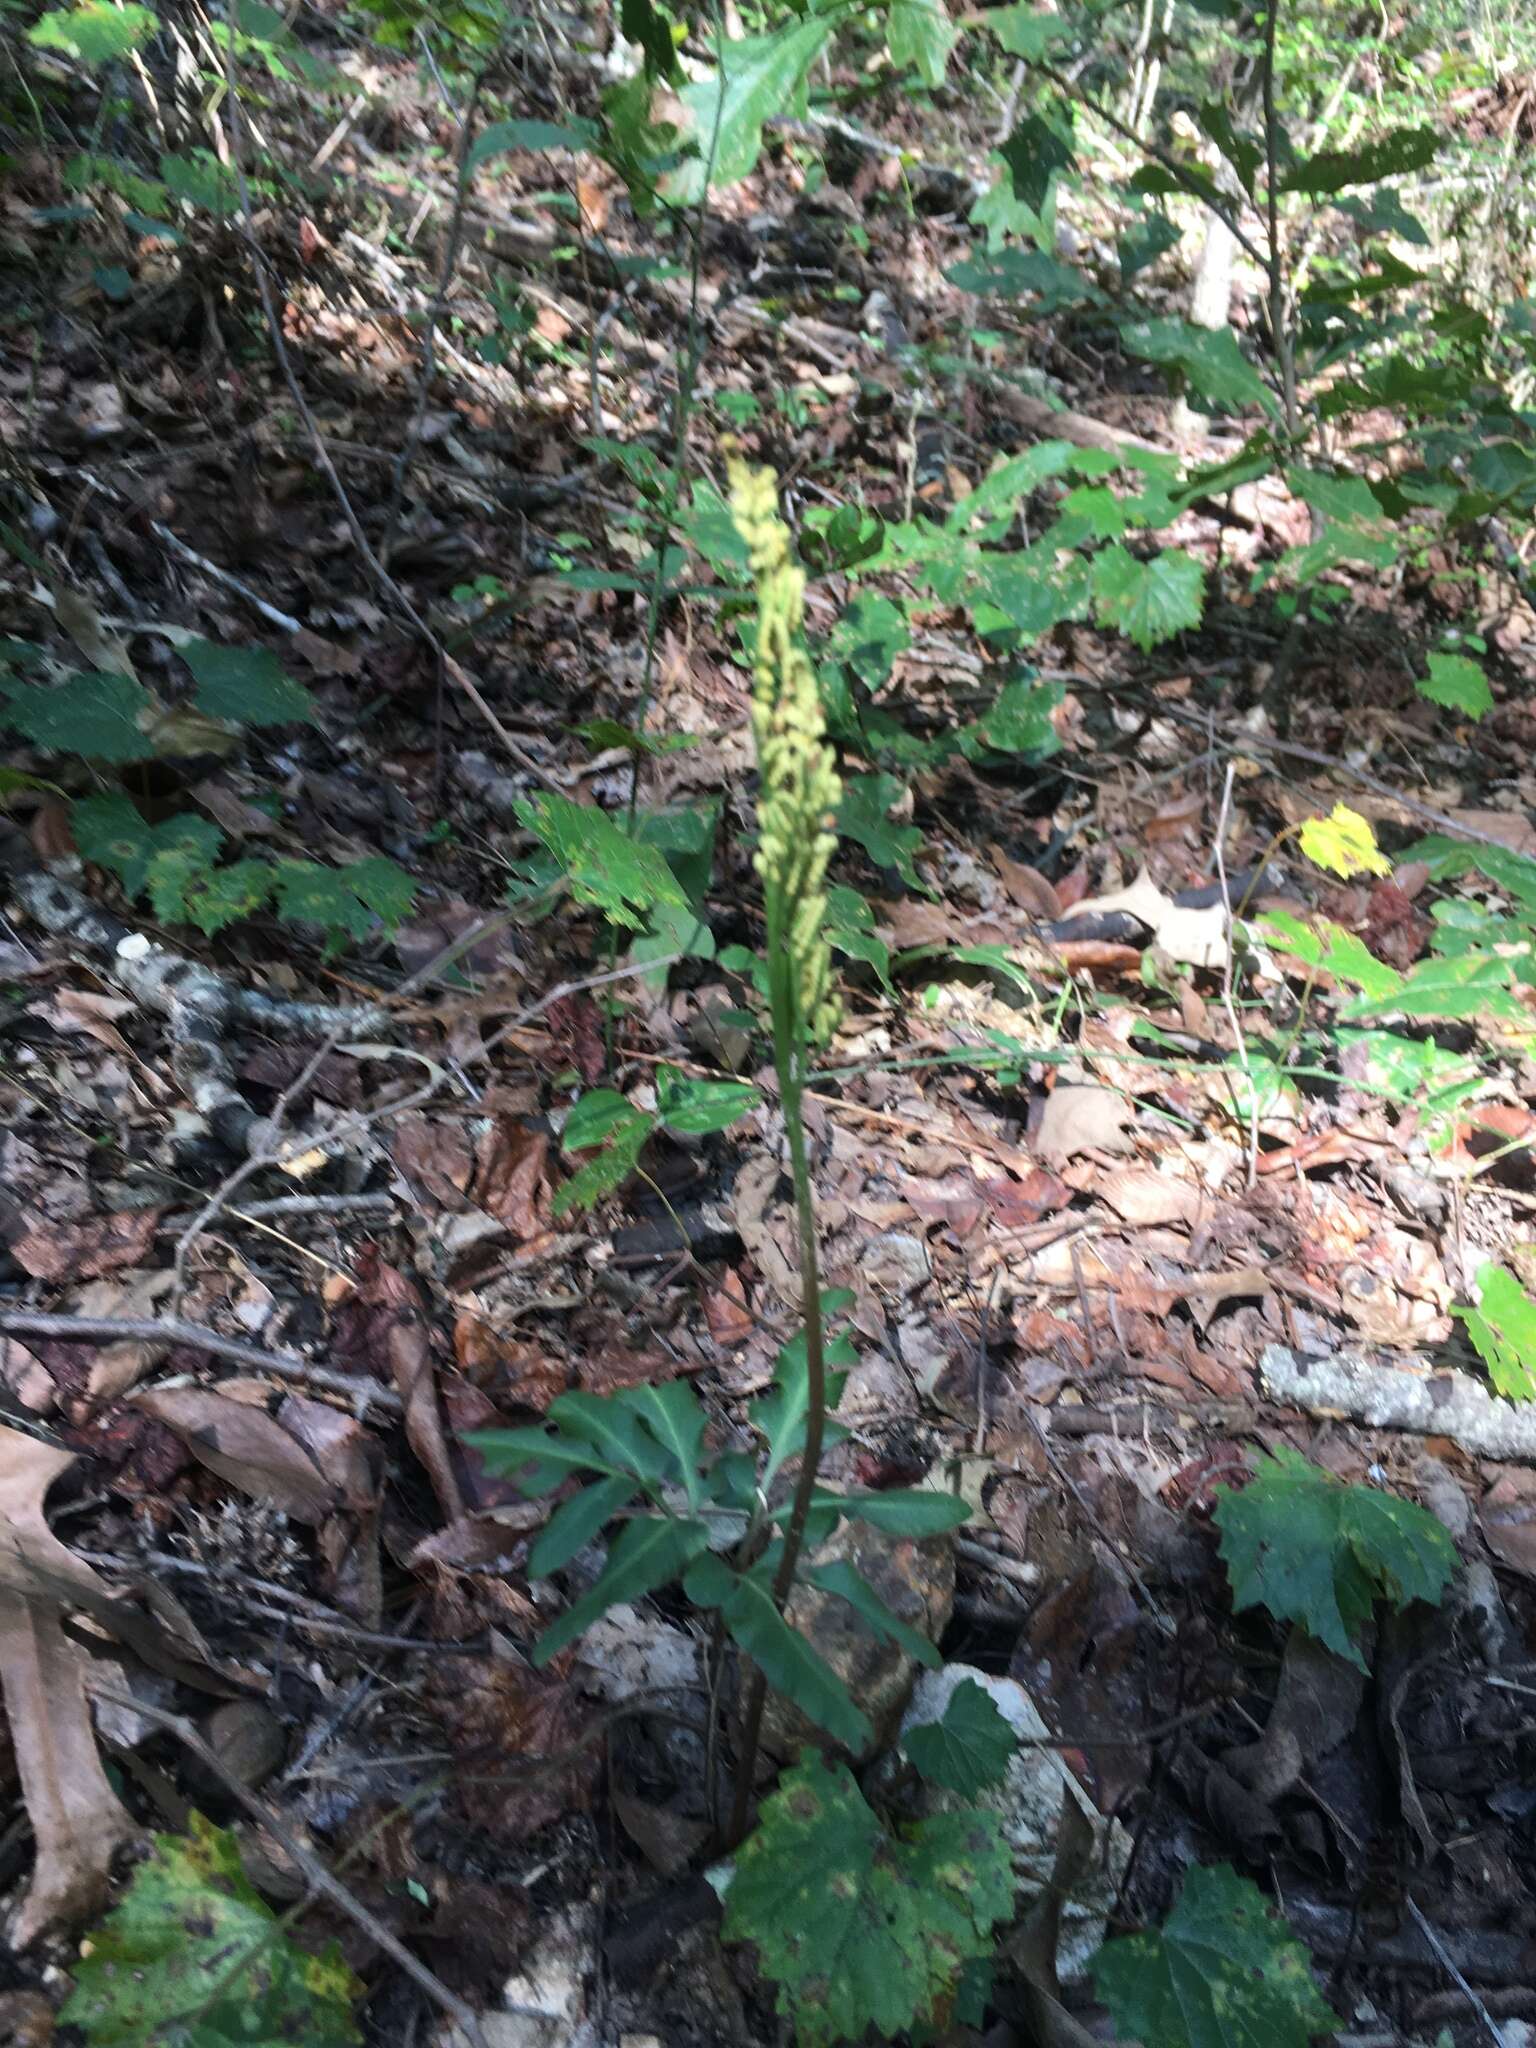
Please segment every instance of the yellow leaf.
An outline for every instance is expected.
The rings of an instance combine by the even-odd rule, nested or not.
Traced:
[[[1344,878],[1360,873],[1390,874],[1391,863],[1378,847],[1371,825],[1364,817],[1341,803],[1336,804],[1329,818],[1310,818],[1301,827],[1299,841],[1303,852],[1318,865]]]

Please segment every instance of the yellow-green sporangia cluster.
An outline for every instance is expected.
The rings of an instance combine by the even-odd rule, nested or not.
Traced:
[[[825,1040],[836,1024],[839,1004],[831,989],[831,953],[824,930],[826,869],[836,842],[832,824],[841,793],[814,671],[801,643],[805,576],[791,558],[789,532],[777,512],[777,486],[773,471],[732,456],[728,463],[733,521],[748,549],[757,589],[758,617],[752,720],[760,773],[758,807],[759,847],[754,860],[764,885],[770,955],[780,948],[793,974],[798,1021],[810,1043]]]

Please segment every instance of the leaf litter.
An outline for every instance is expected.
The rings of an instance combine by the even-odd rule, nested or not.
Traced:
[[[300,917],[185,938],[142,928],[122,872],[94,862],[73,899],[22,889],[25,1005],[7,1008],[0,1374],[16,1419],[44,1417],[58,1441],[5,1429],[0,1680],[35,1861],[10,1898],[15,1947],[86,1930],[109,1899],[119,1856],[195,1787],[165,1730],[92,1722],[90,1666],[104,1659],[130,1694],[154,1671],[205,1717],[229,1694],[272,1702],[284,1753],[264,1796],[328,1854],[365,1841],[348,1874],[377,1924],[284,1963],[331,2002],[410,1997],[380,1928],[480,2005],[515,1980],[569,2019],[592,1996],[593,1946],[578,1908],[602,1879],[616,1948],[652,1910],[651,1871],[680,1886],[696,1875],[707,1805],[698,1640],[664,1601],[636,1604],[632,1640],[529,1662],[555,1596],[528,1563],[548,1511],[489,1479],[466,1437],[537,1420],[563,1392],[695,1381],[723,1438],[768,1380],[796,1298],[793,1224],[761,1047],[748,1055],[766,1103],[729,1134],[658,1132],[605,1207],[559,1219],[560,1123],[581,1083],[653,1111],[658,1061],[706,1082],[733,1072],[681,1001],[706,986],[729,1014],[751,1007],[745,970],[695,954],[690,987],[589,989],[599,912],[628,929],[653,900],[688,908],[685,847],[578,839],[560,915],[430,970],[500,904],[502,868],[572,848],[570,809],[598,787],[576,723],[634,715],[644,663],[623,591],[564,583],[535,557],[510,564],[518,641],[541,649],[537,691],[495,695],[518,746],[492,764],[510,794],[442,761],[428,663],[391,633],[326,504],[300,489],[280,391],[252,372],[240,422],[263,481],[242,505],[226,449],[162,480],[175,526],[309,624],[260,656],[271,709],[303,730],[252,744],[290,778],[279,818],[210,719],[234,712],[251,677],[182,651],[218,702],[165,708],[111,588],[55,592],[56,625],[92,665],[140,688],[170,756],[202,762],[189,792],[232,840],[273,841],[283,859],[406,857],[426,906],[389,939],[358,895],[326,938],[327,895],[289,883]],[[848,810],[849,869],[894,966],[895,1002],[856,946],[840,1068],[816,1087],[812,1131],[830,1280],[851,1290],[862,1345],[829,1477],[871,1484],[956,1459],[981,1515],[960,1553],[946,1657],[1011,1673],[1099,1821],[1137,1802],[1139,1910],[1167,1909],[1155,1970],[1233,1926],[1258,1973],[1299,1969],[1230,1859],[1261,1842],[1308,1937],[1365,1997],[1391,1988],[1343,1939],[1376,1850],[1404,1871],[1405,1844],[1368,1789],[1386,1761],[1434,1835],[1511,1856],[1528,1760],[1518,1719],[1481,1703],[1478,1756],[1451,1742],[1435,1689],[1482,1685],[1489,1661],[1468,1620],[1397,1616],[1391,1731],[1372,1724],[1339,1668],[1381,1655],[1337,1566],[1306,1589],[1312,1649],[1244,1611],[1260,1562],[1230,1555],[1233,1509],[1299,1452],[1337,1478],[1433,1499],[1432,1465],[1512,1575],[1490,1591],[1512,1641],[1533,1621],[1529,1425],[1474,1378],[1451,1312],[1487,1263],[1515,1260],[1530,1208],[1525,1058],[1447,978],[1406,1001],[1349,980],[1360,953],[1247,955],[1273,1047],[1311,1010],[1338,1040],[1337,1087],[1310,1089],[1228,1010],[1240,888],[1213,884],[1215,861],[1264,863],[1273,825],[1330,812],[1342,792],[1326,774],[1301,793],[1265,768],[1225,819],[1212,787],[1087,731],[1078,700],[1056,723],[1108,777],[1034,793],[963,758],[920,769],[915,802],[879,770]],[[541,308],[542,445],[495,427],[464,357],[395,561],[462,616],[455,580],[508,560],[499,505],[523,489],[546,556],[558,531],[619,549],[619,469],[593,460],[584,382],[559,368],[566,314]],[[130,501],[144,416],[229,428],[192,357],[141,347],[117,376],[47,392],[38,446],[50,490],[83,435],[115,511]],[[725,634],[665,638],[651,730],[702,742],[647,765],[646,801],[742,803],[741,694]],[[254,1156],[249,1134],[280,1113],[309,1172],[268,1162],[218,1202],[175,1265],[177,1314],[329,1372],[308,1387],[136,1334],[108,1347],[3,1334],[11,1303],[151,1324],[166,1311],[173,1236]],[[397,449],[409,407],[400,339],[349,304],[339,276],[292,307],[317,362],[375,358],[378,383],[351,387],[336,440]],[[1426,955],[1432,850],[1369,887],[1287,871],[1296,899],[1409,984]],[[253,646],[252,611],[223,582],[128,535],[116,558],[140,619],[171,619],[204,650]],[[233,1843],[195,1820],[140,1868],[175,1891],[192,1856],[223,1872],[228,1910],[259,1920],[295,1873],[274,1838]],[[1159,608],[1179,613],[1181,666],[1231,662],[1220,619],[1194,626],[1181,558],[1152,582],[1121,549],[1099,596],[1137,644]],[[888,481],[839,377],[869,354],[853,325],[831,319],[789,334],[827,400],[824,438],[879,492]],[[766,2041],[767,2013],[677,1987],[620,2004],[639,2025]],[[1498,1970],[1491,1916],[1454,1875],[1419,1890],[1452,1955]],[[1051,650],[1071,676],[1156,690],[1107,633],[1073,625]],[[707,900],[722,931],[752,941],[748,862],[726,832]],[[785,380],[785,355],[750,322],[727,331],[725,366],[745,394]],[[425,1102],[363,1044],[362,1009],[433,1064]],[[97,703],[99,760],[135,746],[144,724],[123,689]],[[1499,876],[1441,873],[1435,906],[1497,913]],[[1120,1960],[1098,1987],[1128,2035],[1157,2022]],[[141,1970],[171,1966],[136,1943],[133,1888],[97,1939]],[[1455,822],[1527,854],[1518,815],[1453,800]],[[342,742],[360,667],[391,712]],[[1366,730],[1363,718],[1303,703],[1335,753]],[[449,751],[490,743],[471,702],[451,698]],[[620,308],[642,356],[666,299]],[[1444,1045],[1394,1028],[1406,1013],[1478,1036]],[[1358,815],[1410,828],[1406,812],[1344,787]],[[420,120],[405,70],[387,82],[393,119]],[[645,1639],[644,1686],[602,1669]],[[397,1416],[349,1403],[347,1387],[392,1389]],[[46,870],[54,818],[38,803],[29,842]],[[639,1855],[598,1835],[605,1799]],[[70,2019],[109,1994],[82,1970]],[[757,194],[787,218],[791,196],[761,172]],[[1184,1871],[1191,1829],[1218,1868]],[[1479,1312],[1509,1342],[1494,1284]],[[898,672],[923,713],[922,667]]]

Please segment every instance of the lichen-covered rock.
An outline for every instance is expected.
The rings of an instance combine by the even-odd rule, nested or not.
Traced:
[[[916,1659],[887,1638],[879,1636],[844,1600],[801,1581],[792,1592],[785,1614],[845,1683],[854,1704],[870,1719],[873,1735],[857,1762],[873,1756],[892,1742],[918,1670]],[[947,1536],[916,1540],[895,1538],[855,1521],[847,1521],[813,1554],[812,1563],[849,1562],[896,1617],[936,1644],[948,1622],[953,1606],[955,1572],[952,1539]],[[784,1759],[808,1744],[831,1750],[834,1742],[783,1695],[769,1692],[761,1738],[764,1749]]]
[[[1100,1815],[1051,1742],[1050,1731],[1022,1684],[959,1663],[920,1674],[901,1726],[903,1737],[913,1727],[942,1720],[956,1687],[969,1680],[987,1692],[1023,1745],[1014,1752],[1004,1781],[967,1801],[926,1782],[921,1793],[927,1812],[978,1804],[999,1812],[1020,1887],[1022,1909],[1043,1890],[1053,1875],[1063,1796],[1073,1798],[1092,1830],[1094,1847],[1082,1882],[1063,1902],[1056,1967],[1064,1980],[1080,1976],[1104,1939],[1107,1920],[1130,1854],[1130,1836],[1117,1820]]]

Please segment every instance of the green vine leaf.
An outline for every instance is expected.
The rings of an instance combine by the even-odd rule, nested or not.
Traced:
[[[939,1722],[920,1724],[907,1730],[902,1740],[910,1761],[923,1777],[969,1800],[1003,1780],[1016,1746],[1015,1733],[989,1693],[973,1679],[964,1679],[954,1688]]]
[[[1122,631],[1143,653],[1180,632],[1198,627],[1203,613],[1204,579],[1201,564],[1183,550],[1169,550],[1143,563],[1117,544],[1103,550],[1093,561],[1092,578],[1096,615],[1101,623]]]
[[[234,1836],[194,1812],[187,1835],[157,1835],[152,1856],[135,1871],[122,1901],[97,1931],[76,1967],[74,1988],[59,2015],[64,2024],[80,2028],[90,2048],[253,2048],[253,2044],[285,2044],[285,2048],[349,2048],[362,2039],[352,2011],[363,1990],[332,1941],[318,1956],[296,1947],[244,1874]]]
[[[969,1812],[931,1817],[897,1838],[886,1832],[847,1771],[808,1753],[763,1806],[760,1826],[743,1844],[726,1902],[724,1929],[727,1940],[755,1942],[764,1974],[778,1986],[779,2011],[791,2021],[804,2048],[862,2039],[870,2028],[891,2039],[927,2019],[953,1990],[966,1963],[990,1953],[992,1930],[1011,1910],[1013,1883],[1009,1854],[996,1815]]]
[[[574,901],[598,909],[613,923],[636,931],[644,925],[646,915],[662,904],[687,908],[685,892],[661,853],[628,834],[598,806],[578,804],[556,793],[545,793],[534,799],[519,799],[516,808],[519,819],[555,857]]]
[[[1113,2015],[1118,2033],[1151,2048],[1305,2048],[1314,2035],[1335,2033],[1340,2021],[1316,1989],[1306,1951],[1253,1883],[1224,1866],[1190,1869],[1180,1898],[1162,1929],[1112,1940],[1101,1949],[1091,1966],[1097,1992]]]
[[[0,698],[5,699],[0,719],[37,745],[57,753],[71,753],[108,763],[125,764],[152,759],[155,749],[144,725],[154,708],[152,699],[140,684],[125,675],[83,671],[54,686],[0,681]]]
[[[708,183],[718,189],[738,182],[751,171],[761,150],[763,124],[771,117],[804,115],[806,76],[829,36],[832,24],[824,15],[791,21],[771,33],[725,43],[723,67],[684,87],[679,96],[687,117],[686,130],[696,146],[696,157],[667,178],[664,190],[678,204],[692,204],[702,196],[711,141],[715,145]]]
[[[57,50],[92,68],[121,60],[158,29],[160,20],[152,8],[136,4],[108,5],[102,0],[86,0],[86,4],[47,12],[27,31],[27,40],[37,47]]]
[[[195,703],[204,714],[243,727],[264,727],[313,719],[315,703],[308,689],[285,673],[273,652],[263,647],[231,647],[196,639],[186,644],[180,651],[197,684]]]
[[[393,861],[375,856],[336,869],[305,862],[282,861],[274,865],[273,886],[282,918],[309,921],[361,940],[377,922],[392,930],[408,915],[420,885]]]
[[[1473,720],[1479,720],[1493,709],[1494,701],[1485,673],[1479,664],[1465,656],[1438,653],[1428,656],[1429,677],[1416,679],[1415,687],[1421,696],[1443,707],[1459,711]]]
[[[211,822],[187,813],[152,825],[125,794],[118,792],[81,799],[71,807],[71,827],[80,856],[116,875],[129,895],[139,898],[149,885],[151,870],[157,862],[175,856],[192,873],[205,873],[212,868],[224,834]],[[181,916],[181,910],[157,911],[157,915]]]
[[[889,774],[854,776],[845,782],[836,820],[838,833],[859,843],[876,866],[894,869],[910,887],[929,894],[913,862],[913,855],[922,842],[922,834],[916,827],[891,824],[889,812],[906,794],[906,786]]]
[[[1278,1620],[1300,1624],[1320,1642],[1361,1669],[1367,1668],[1356,1641],[1379,1597],[1400,1608],[1417,1599],[1437,1605],[1456,1563],[1456,1549],[1442,1524],[1425,1509],[1379,1489],[1345,1484],[1284,1446],[1264,1459],[1254,1479],[1241,1489],[1221,1488],[1214,1512],[1237,1611],[1261,1604]]]
[[[1511,1400],[1536,1400],[1536,1304],[1508,1270],[1489,1261],[1480,1267],[1476,1276],[1478,1307],[1454,1307],[1452,1313],[1466,1324],[1469,1336],[1488,1369],[1489,1377],[1497,1391]]]

